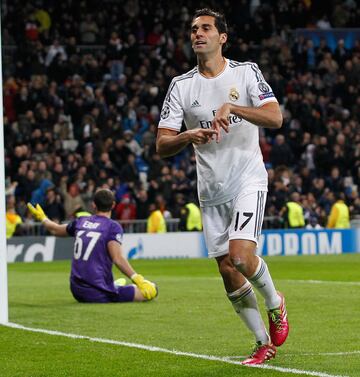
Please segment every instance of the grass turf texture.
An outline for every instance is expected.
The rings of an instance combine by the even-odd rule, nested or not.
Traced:
[[[95,337],[142,344],[180,351],[217,356],[245,356],[249,354],[253,339],[233,310],[225,295],[214,261],[205,259],[193,260],[174,260],[132,261],[135,269],[159,285],[159,296],[154,302],[131,304],[79,304],[74,301],[68,287],[70,262],[38,263],[17,263],[9,265],[9,321],[27,326]],[[328,353],[360,351],[359,332],[360,284],[342,284],[338,282],[360,282],[360,255],[283,257],[272,257],[266,259],[278,289],[284,292],[286,296],[291,328],[289,339],[278,351],[277,358],[267,365],[326,373],[334,375],[359,376],[360,364],[360,353],[345,355],[324,355]],[[0,377],[75,376],[154,376],[158,377],[167,376],[297,376],[273,370],[256,369],[214,361],[141,350],[115,345],[97,343],[82,339],[73,339],[12,329],[0,326]],[[327,282],[320,284],[306,282],[302,280],[321,280]],[[262,298],[258,296],[260,306],[265,317],[265,312]]]

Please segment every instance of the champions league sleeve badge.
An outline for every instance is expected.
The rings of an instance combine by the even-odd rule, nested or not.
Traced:
[[[231,88],[230,91],[229,95],[229,99],[234,102],[238,100],[239,98],[239,94],[237,90],[235,89],[237,88]]]
[[[258,85],[259,90],[263,93],[267,93],[270,92],[270,89],[268,85],[262,82],[261,81]]]
[[[262,102],[265,99],[275,97],[273,92],[270,92],[270,86],[266,84],[263,82],[259,82],[258,87],[261,93],[259,96],[259,98]]]
[[[275,97],[273,92],[269,91],[271,90],[269,86],[265,83],[264,82],[260,82],[258,85],[258,88],[261,93],[258,97],[259,97],[260,100],[266,100],[264,99]]]
[[[169,106],[165,105],[162,110],[160,116],[161,119],[163,120],[168,118],[170,114],[170,110]]]

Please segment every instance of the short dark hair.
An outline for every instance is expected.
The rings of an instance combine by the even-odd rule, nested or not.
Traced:
[[[115,201],[115,198],[113,193],[108,189],[100,189],[96,191],[96,192],[93,200],[98,211],[105,212],[107,212],[111,210]]]
[[[203,16],[209,16],[214,17],[215,21],[215,26],[217,29],[219,33],[228,33],[228,29],[227,24],[225,17],[222,13],[212,10],[209,8],[202,8],[204,9],[199,9],[195,11],[194,15],[192,20],[193,20],[198,17]]]

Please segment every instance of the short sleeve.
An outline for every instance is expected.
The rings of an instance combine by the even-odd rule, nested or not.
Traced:
[[[69,235],[73,237],[75,236],[77,221],[77,219],[76,219],[72,221],[67,225],[66,230]]]
[[[266,82],[259,68],[256,63],[251,63],[248,68],[247,77],[247,89],[253,105],[255,107],[260,107],[266,103],[271,102],[277,102],[277,100],[270,85]]]
[[[123,229],[121,225],[115,222],[112,222],[109,232],[107,241],[116,241],[121,244],[123,243]]]
[[[164,101],[160,116],[159,128],[167,128],[172,129],[179,132],[181,128],[183,119],[183,109],[180,103],[180,98],[179,89],[177,83],[175,79],[173,79],[170,85]]]

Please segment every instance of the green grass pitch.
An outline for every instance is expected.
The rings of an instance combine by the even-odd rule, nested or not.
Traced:
[[[267,364],[271,369],[251,368],[218,360],[199,359],[189,355],[181,355],[131,348],[116,344],[102,343],[87,339],[77,339],[27,331],[0,326],[0,377],[77,376],[161,377],[178,376],[245,376],[254,377],[315,375],[320,376],[360,376],[360,254],[332,256],[272,257],[266,259],[277,288],[285,293],[291,329],[288,340],[278,351],[276,359]],[[79,304],[74,301],[68,287],[70,262],[36,263],[11,263],[8,268],[9,292],[9,321],[26,327],[60,331],[65,333],[158,347],[173,351],[227,358],[233,361],[239,361],[250,352],[252,337],[236,315],[226,297],[214,261],[205,259],[180,259],[176,260],[138,260],[132,262],[136,270],[159,285],[159,296],[154,302],[129,304]],[[262,298],[258,296],[260,306],[265,319],[265,312]],[[294,373],[295,369],[306,373]]]

